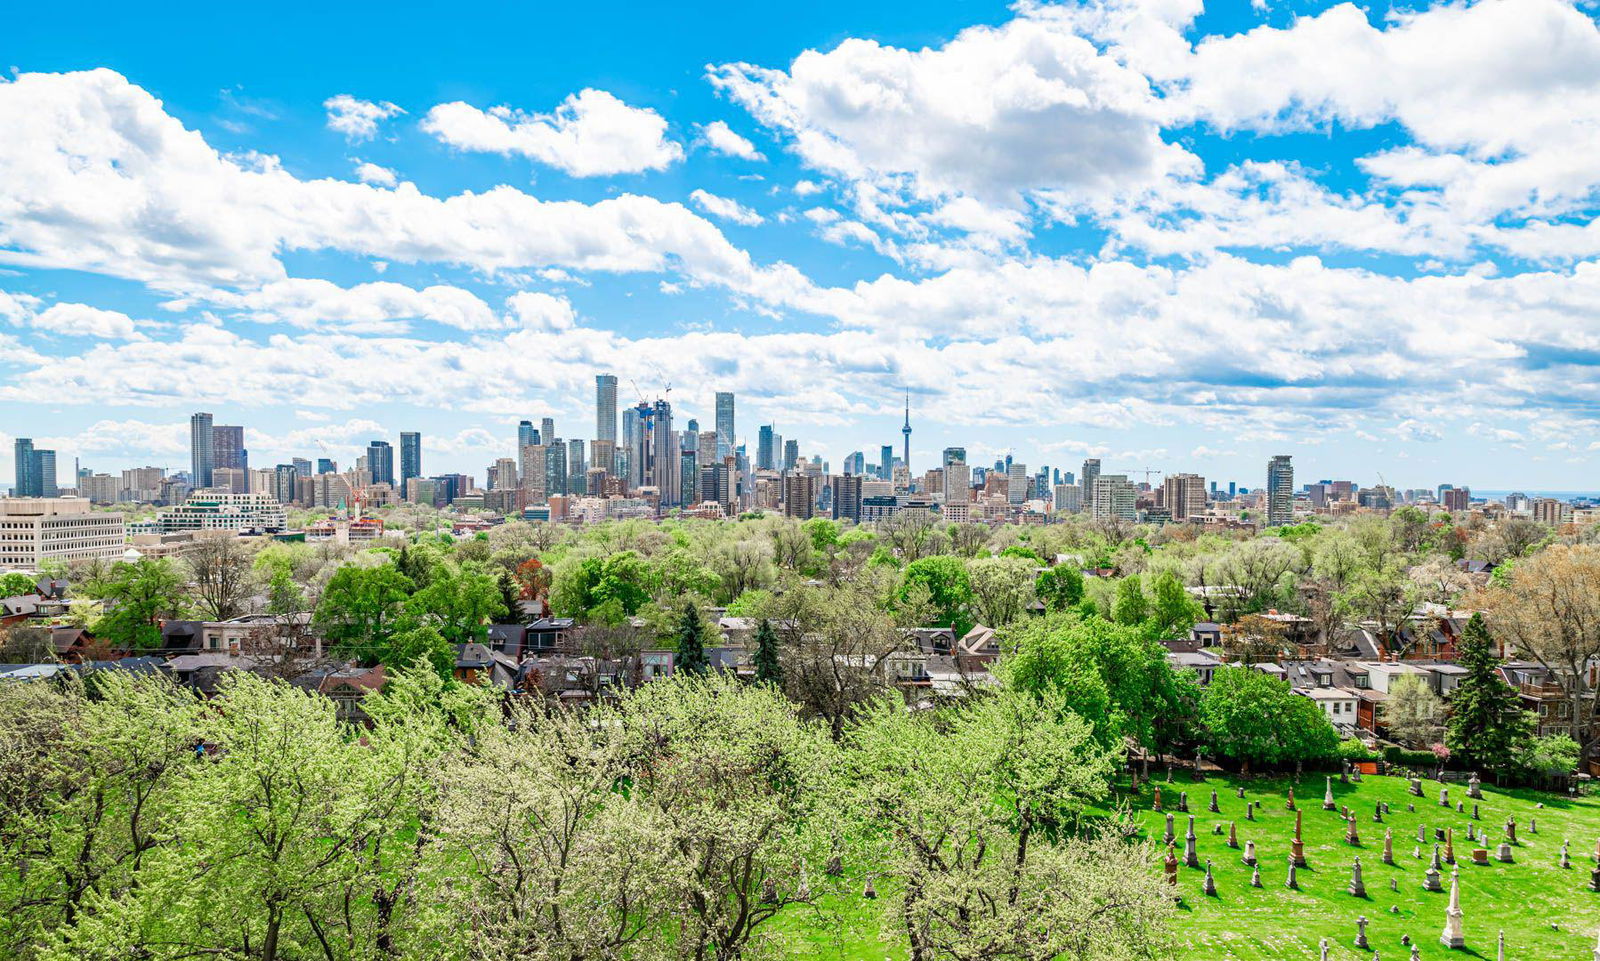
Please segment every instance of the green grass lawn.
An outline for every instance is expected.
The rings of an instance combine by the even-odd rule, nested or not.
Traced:
[[[1438,806],[1440,782],[1423,780],[1423,797],[1410,796],[1405,779],[1367,776],[1361,784],[1333,782],[1335,801],[1355,811],[1361,847],[1346,845],[1344,821],[1337,812],[1323,811],[1324,778],[1306,775],[1296,786],[1308,867],[1298,871],[1299,891],[1283,887],[1295,815],[1284,806],[1290,779],[1249,780],[1215,777],[1197,783],[1184,774],[1162,787],[1164,809],[1175,810],[1179,791],[1188,791],[1201,863],[1212,858],[1217,897],[1202,894],[1204,870],[1180,867],[1177,891],[1183,899],[1176,923],[1184,959],[1317,959],[1319,938],[1329,939],[1331,959],[1371,959],[1372,952],[1354,948],[1357,915],[1367,916],[1369,941],[1386,961],[1410,958],[1401,936],[1409,934],[1425,958],[1466,957],[1496,958],[1496,933],[1505,931],[1507,958],[1517,961],[1592,961],[1600,922],[1600,894],[1587,889],[1600,829],[1600,799],[1564,797],[1484,785],[1477,827],[1489,830],[1490,843],[1477,845],[1465,840],[1472,813],[1464,783],[1450,785],[1451,807]],[[880,935],[882,903],[854,898],[782,921],[782,935],[793,958],[904,958],[904,944]],[[1442,865],[1442,892],[1433,894],[1422,888],[1434,827],[1453,827],[1464,917],[1465,951],[1449,951],[1439,943],[1448,897],[1450,865]],[[1151,811],[1152,793],[1148,786],[1136,795],[1121,794],[1144,821],[1146,836],[1159,846],[1164,832],[1164,815]],[[1518,822],[1513,865],[1493,859],[1507,816]],[[1255,840],[1264,887],[1250,887],[1251,870],[1239,861],[1246,841]],[[1348,895],[1352,858],[1361,856],[1366,898]],[[1385,827],[1394,830],[1394,867],[1381,863]],[[1419,823],[1431,838],[1420,858],[1412,857]],[[1490,865],[1472,865],[1471,851],[1476,845],[1490,849]],[[1561,840],[1570,839],[1571,870],[1558,867]],[[1175,815],[1178,856],[1182,858],[1186,816]],[[1376,801],[1391,805],[1382,825],[1371,820]],[[1240,851],[1227,847],[1228,822],[1236,822]],[[1206,812],[1212,788],[1218,792],[1221,814]],[[1261,800],[1254,823],[1245,819],[1245,803]],[[1246,801],[1234,796],[1237,783],[1246,786]],[[1456,814],[1455,800],[1466,801],[1466,812]],[[1538,834],[1528,832],[1530,819],[1537,819]]]

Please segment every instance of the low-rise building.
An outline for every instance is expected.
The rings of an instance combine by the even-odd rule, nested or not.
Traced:
[[[88,559],[116,559],[124,553],[126,533],[124,515],[118,512],[92,510],[90,500],[78,497],[0,498],[0,570],[37,571],[44,562],[54,560],[69,562]]]
[[[155,531],[161,533],[189,530],[210,530],[282,532],[287,529],[287,514],[285,508],[266,492],[238,493],[214,489],[202,489],[192,492],[184,504],[163,509],[156,514]]]

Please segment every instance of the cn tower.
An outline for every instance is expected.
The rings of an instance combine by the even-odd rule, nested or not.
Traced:
[[[903,440],[903,455],[902,462],[909,473],[910,468],[910,463],[909,459],[912,428],[909,422],[909,393],[907,390],[905,404],[905,422],[902,428]]]

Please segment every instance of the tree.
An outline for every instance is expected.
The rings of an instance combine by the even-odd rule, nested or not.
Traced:
[[[94,632],[113,648],[123,650],[153,650],[162,645],[161,620],[178,616],[184,611],[186,596],[184,579],[171,562],[165,559],[141,558],[132,562],[117,562],[105,575],[86,584],[84,594],[101,602],[104,612],[94,623]]]
[[[626,957],[631,945],[656,938],[683,892],[685,867],[663,840],[672,833],[672,814],[633,791],[616,791],[616,785],[631,775],[622,739],[612,738],[581,714],[560,709],[543,715],[522,703],[511,708],[511,725],[485,725],[471,751],[450,756],[432,779],[439,798],[423,872],[429,888],[442,894],[446,940],[462,942],[462,955],[485,961],[517,961],[521,959]]]
[[[1214,672],[1211,683],[1203,689],[1200,704],[1200,718],[1210,753],[1239,761],[1247,771],[1251,764],[1276,764],[1334,757],[1338,747],[1338,736],[1323,711],[1312,700],[1294,693],[1289,684],[1253,668],[1221,667]]]
[[[778,636],[769,619],[763,617],[758,623],[754,638],[756,647],[753,657],[756,680],[760,683],[782,686],[783,679]]]
[[[1168,570],[1156,575],[1153,581],[1153,600],[1150,606],[1149,619],[1152,632],[1159,638],[1174,638],[1187,636],[1203,614],[1203,609],[1189,594],[1182,582],[1173,571]]]
[[[1285,649],[1287,629],[1282,622],[1259,614],[1244,615],[1233,623],[1223,626],[1221,633],[1222,647],[1230,658],[1245,664],[1274,660],[1280,656]]]
[[[1407,641],[1401,630],[1406,619],[1416,607],[1414,586],[1399,566],[1389,565],[1382,568],[1363,571],[1357,575],[1342,597],[1342,609],[1351,615],[1369,620],[1376,629],[1377,639],[1386,651],[1395,655],[1403,655],[1415,640]]]
[[[891,655],[907,643],[881,602],[880,587],[888,585],[888,573],[879,571],[875,580],[870,576],[832,591],[804,585],[787,591],[774,605],[772,615],[783,623],[782,638],[784,691],[806,716],[819,718],[836,740],[869,702],[886,690],[893,679],[888,674]]]
[[[671,956],[709,961],[731,961],[744,955],[753,938],[789,905],[810,902],[826,877],[822,862],[836,807],[829,790],[835,754],[826,738],[813,726],[800,722],[793,706],[769,686],[743,684],[728,675],[705,677],[682,675],[642,686],[621,699],[613,712],[601,714],[592,727],[615,732],[622,756],[630,758],[630,790],[656,813],[653,840],[684,875],[666,890],[674,894]]]
[[[979,559],[969,562],[969,575],[975,613],[980,622],[992,627],[1001,627],[1021,617],[1031,597],[1035,564],[1025,559],[992,557]]]
[[[1084,598],[1084,579],[1082,573],[1075,564],[1061,563],[1040,572],[1035,581],[1035,593],[1051,611],[1061,611],[1076,607]]]
[[[1588,679],[1588,665],[1600,655],[1600,547],[1585,545],[1554,545],[1517,563],[1509,576],[1489,588],[1483,599],[1489,627],[1520,656],[1534,659],[1552,673],[1553,679],[1562,686],[1570,705],[1571,737],[1587,750],[1594,727],[1596,705]]]
[[[1520,707],[1516,692],[1508,685],[1498,671],[1499,661],[1494,655],[1494,647],[1482,613],[1474,613],[1463,631],[1458,649],[1458,662],[1466,671],[1452,693],[1446,743],[1453,753],[1471,765],[1497,771],[1509,770],[1519,745],[1532,735],[1532,716]]]
[[[417,620],[432,624],[447,644],[455,646],[486,640],[488,625],[508,613],[498,578],[480,569],[473,563],[459,566],[446,564],[439,567],[434,573],[428,586],[414,594],[407,602],[408,613]]]
[[[0,597],[12,597],[32,595],[39,592],[38,586],[33,577],[17,572],[11,572],[0,575]]]
[[[1074,612],[1033,618],[1006,631],[1004,637],[1012,652],[1002,663],[999,673],[1006,686],[1042,697],[1059,695],[1067,707],[1090,722],[1098,740],[1107,745],[1119,744],[1128,737],[1150,748],[1158,747],[1157,719],[1178,717],[1188,712],[1164,648],[1140,629],[1112,623],[1098,616],[1080,616]]]
[[[941,958],[1008,959],[1164,958],[1171,947],[1167,925],[1175,907],[1155,874],[1149,848],[1126,844],[1114,825],[1075,831],[1077,814],[1107,794],[1109,777],[1121,750],[1104,747],[1058,694],[1039,698],[1014,690],[939,711],[907,713],[899,703],[885,699],[849,738],[845,759],[851,808],[862,827],[861,872],[891,890],[884,902],[884,927],[898,928],[909,943],[911,961]]]
[[[314,693],[238,671],[227,673],[212,708],[199,715],[197,735],[219,750],[210,760],[191,759],[176,768],[173,789],[152,812],[170,820],[175,840],[144,850],[137,881],[61,932],[53,956],[98,960],[133,957],[228,957],[278,961],[294,958],[360,956],[377,938],[368,893],[382,864],[371,845],[375,838],[403,825],[399,773],[374,743],[351,740],[337,720],[333,702]]]
[[[1440,741],[1444,731],[1443,719],[1444,709],[1443,703],[1422,678],[1415,675],[1403,675],[1392,682],[1382,706],[1382,719],[1391,734],[1408,747],[1422,748]]]
[[[1148,604],[1142,588],[1142,581],[1139,575],[1133,573],[1123,578],[1118,582],[1115,602],[1113,608],[1113,619],[1118,623],[1125,626],[1135,626],[1143,623],[1148,615]]]
[[[208,531],[197,534],[193,547],[182,556],[188,568],[197,610],[202,618],[212,621],[227,621],[247,613],[246,604],[255,593],[258,583],[252,565],[252,553],[246,542],[230,531]]]
[[[689,675],[704,675],[709,669],[709,660],[704,645],[704,625],[699,611],[692,602],[685,602],[680,615],[675,636],[677,647],[676,669]]]
[[[406,616],[405,607],[413,586],[411,581],[392,564],[385,563],[374,567],[366,567],[350,564],[340,567],[330,579],[316,608],[314,624],[340,655],[357,659],[366,664],[392,663],[391,642]]]
[[[974,597],[966,565],[960,559],[947,555],[919,558],[906,566],[898,594],[901,601],[907,600],[918,586],[926,588],[929,601],[940,624],[950,626],[958,637],[965,635],[973,627],[969,609]]]

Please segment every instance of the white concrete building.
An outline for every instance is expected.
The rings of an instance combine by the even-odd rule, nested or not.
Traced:
[[[77,497],[0,499],[0,570],[37,571],[44,560],[51,559],[70,561],[93,558],[117,559],[125,549],[125,516],[119,512],[93,511],[89,500]]]
[[[188,530],[266,531],[281,532],[288,528],[285,508],[266,492],[238,493],[213,489],[193,491],[184,504],[158,511],[154,531],[161,533]]]

